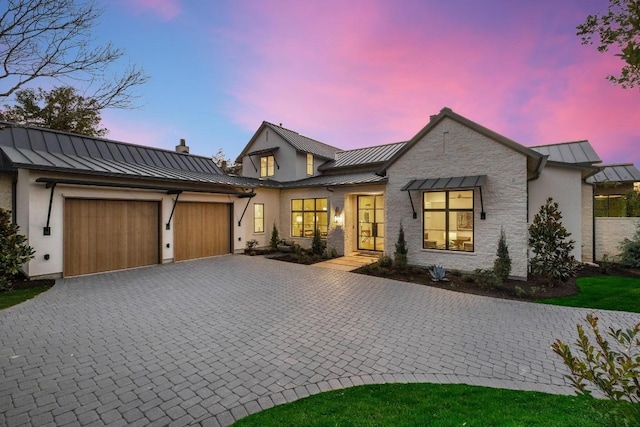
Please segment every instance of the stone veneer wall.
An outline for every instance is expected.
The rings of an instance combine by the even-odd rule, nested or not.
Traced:
[[[627,238],[631,239],[635,233],[637,225],[640,222],[640,218],[608,217],[598,217],[596,220],[596,261],[602,260],[604,254],[610,258],[619,255],[620,251],[618,247],[623,239]]]
[[[12,210],[12,175],[5,173],[0,173],[0,208],[7,210]]]
[[[408,256],[410,264],[426,266],[436,264],[452,269],[471,271],[478,268],[493,268],[501,227],[505,230],[510,255],[512,259],[512,276],[526,279],[527,271],[527,173],[526,156],[453,120],[446,118],[412,147],[410,151],[392,164],[387,172],[389,179],[386,194],[386,208],[387,229],[386,252],[392,254],[401,223],[404,229],[409,251]],[[427,249],[423,249],[423,224],[422,193],[417,191],[412,192],[413,203],[417,213],[417,219],[412,219],[412,211],[408,193],[400,190],[410,179],[466,176],[487,174],[488,178],[483,190],[483,197],[486,220],[480,220],[481,205],[479,189],[474,190],[474,252],[457,252]]]

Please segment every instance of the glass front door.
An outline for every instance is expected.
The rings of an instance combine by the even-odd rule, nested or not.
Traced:
[[[358,250],[384,251],[384,196],[378,195],[364,196],[358,196]]]

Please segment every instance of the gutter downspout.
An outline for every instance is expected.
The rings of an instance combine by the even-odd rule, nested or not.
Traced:
[[[17,222],[17,214],[16,209],[17,211],[17,172],[13,172],[12,175],[12,220],[14,224]]]

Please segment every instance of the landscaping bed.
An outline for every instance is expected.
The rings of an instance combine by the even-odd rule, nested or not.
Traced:
[[[481,287],[477,282],[473,274],[463,274],[454,270],[447,271],[446,277],[450,281],[434,282],[427,268],[410,266],[403,270],[398,270],[391,268],[380,268],[376,263],[359,268],[353,272],[429,286],[473,294],[506,299],[529,301],[551,298],[560,298],[579,294],[580,290],[575,281],[581,277],[589,277],[607,274],[612,276],[635,277],[640,278],[640,269],[629,269],[616,266],[609,266],[605,269],[586,265],[579,270],[577,277],[570,278],[565,282],[559,282],[550,286],[545,279],[538,277],[529,277],[527,281],[509,279],[494,287]]]

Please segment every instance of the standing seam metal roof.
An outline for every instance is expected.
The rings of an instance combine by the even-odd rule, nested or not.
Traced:
[[[628,164],[604,165],[602,170],[587,179],[587,182],[592,183],[615,182],[640,182],[640,170],[633,164]]]
[[[223,175],[225,174],[210,158],[124,143],[45,129],[31,128],[5,123],[5,128],[0,123],[0,148],[12,164],[28,168],[41,167],[49,169],[68,169],[102,173],[113,173],[140,176],[170,174],[170,170],[179,173],[190,172]],[[156,169],[155,173],[149,172]],[[159,173],[159,169],[165,172]]]
[[[406,142],[395,143],[342,151],[336,153],[335,160],[322,165],[318,170],[324,170],[336,168],[359,166],[386,162],[404,146]]]
[[[340,149],[302,135],[294,131],[273,124],[265,121],[264,124],[269,127],[290,143],[298,151],[310,153],[316,156],[331,160],[335,159],[335,155]]]
[[[582,141],[568,142],[546,145],[530,147],[532,149],[542,154],[549,156],[548,161],[572,164],[588,164],[599,163],[602,161],[588,141],[584,140]]]

